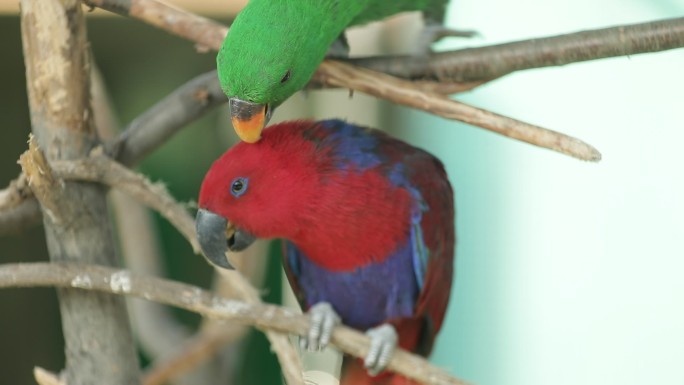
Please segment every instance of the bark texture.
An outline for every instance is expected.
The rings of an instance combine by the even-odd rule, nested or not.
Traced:
[[[91,183],[64,181],[52,177],[49,165],[50,161],[78,159],[85,156],[99,143],[94,127],[90,102],[88,47],[80,0],[21,0],[22,35],[31,118],[32,130],[45,156],[34,156],[21,162],[31,187],[41,206],[51,261],[115,266],[117,262],[110,220],[106,203],[104,187]],[[101,293],[93,293],[70,289],[59,289],[58,294],[65,342],[66,362],[64,377],[68,385],[93,384],[139,384],[139,365],[123,300],[119,297]]]

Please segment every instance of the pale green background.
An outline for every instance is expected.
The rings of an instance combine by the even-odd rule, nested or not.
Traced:
[[[513,117],[574,135],[596,146],[605,158],[598,164],[582,162],[480,130],[413,112],[406,112],[405,137],[430,150],[443,159],[457,191],[458,219],[457,278],[446,323],[432,361],[479,385],[684,384],[684,148],[684,50],[668,52],[569,65],[565,67],[527,71],[508,76],[458,99]],[[540,1],[459,0],[451,9],[451,26],[477,29],[485,36],[476,42],[450,41],[451,46],[481,45],[684,15],[684,1],[604,0]]]

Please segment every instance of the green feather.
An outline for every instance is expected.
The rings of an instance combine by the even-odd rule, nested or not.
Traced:
[[[330,45],[347,27],[377,20],[405,11],[422,10],[429,19],[440,23],[448,0],[259,0],[251,0],[236,18],[217,56],[218,75],[222,87],[227,96],[262,104],[270,103],[274,107],[280,104],[307,84],[318,66],[323,60]]]

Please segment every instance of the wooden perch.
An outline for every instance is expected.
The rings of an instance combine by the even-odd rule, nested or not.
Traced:
[[[437,98],[433,91],[441,88],[438,82],[431,86],[425,82],[415,83],[404,81],[385,74],[339,62],[335,63],[326,59],[318,69],[313,79],[314,83],[356,90],[403,105],[429,112],[440,111],[439,116],[476,125],[509,137],[566,154],[583,160],[598,161],[601,157],[599,152],[591,146],[578,139],[520,121],[456,102],[446,97]],[[133,0],[124,2],[119,0],[83,0],[86,4],[103,8],[151,24],[210,49],[218,50],[228,29],[210,20],[164,4],[154,0]],[[380,79],[376,81],[374,87],[365,86],[365,81],[368,77]],[[477,84],[470,82],[462,87],[471,88]],[[196,30],[189,31],[184,25],[192,25]],[[148,7],[154,10],[149,12],[143,10]],[[341,72],[345,73],[343,77],[338,76]],[[399,93],[396,85],[400,85]]]
[[[455,119],[481,127],[502,135],[546,148],[587,161],[597,161],[601,160],[601,154],[593,147],[582,141],[564,134],[526,123],[452,100],[443,95],[417,90],[411,86],[411,82],[362,68],[355,68],[343,63],[327,60],[320,66],[326,70],[316,74],[314,79],[335,85],[352,84],[354,89],[377,95],[392,95],[392,99],[402,104],[420,109],[442,117]],[[328,78],[320,78],[322,72]]]
[[[303,336],[308,332],[309,320],[307,316],[279,306],[263,304],[252,304],[216,296],[209,292],[194,286],[149,276],[139,276],[125,270],[115,269],[102,266],[46,263],[32,263],[28,264],[10,264],[0,265],[0,288],[19,287],[52,286],[72,288],[133,296],[173,306],[207,316],[255,326],[260,329]],[[399,349],[390,360],[387,369],[424,384],[437,385],[467,385],[466,381],[450,376],[421,357]],[[334,329],[331,342],[345,352],[359,358],[367,355],[370,344],[369,338],[356,330],[343,326],[339,326]]]
[[[559,66],[579,62],[614,57],[656,52],[684,47],[684,17],[572,33],[487,46],[435,53],[429,56],[417,56],[401,55],[355,58],[344,60],[351,64],[357,65],[406,79],[418,79],[438,81],[484,81],[501,77],[516,71],[553,66]]]
[[[44,156],[36,154],[22,159],[22,166],[30,187],[41,205],[50,260],[107,265],[115,265],[117,261],[104,189],[96,184],[65,182],[54,178],[48,165],[53,160],[82,158],[99,142],[92,123],[89,82],[90,70],[88,45],[80,0],[21,0],[21,30],[32,131],[43,148],[48,149]],[[103,379],[112,384],[139,384],[139,365],[125,306],[122,298],[101,293],[90,293],[68,289],[59,289],[58,295],[66,355],[65,380],[71,385],[102,383]]]

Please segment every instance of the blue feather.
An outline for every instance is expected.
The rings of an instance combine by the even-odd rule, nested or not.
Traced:
[[[333,157],[339,161],[336,165],[339,169],[353,169],[358,171],[362,171],[379,166],[382,162],[382,158],[375,152],[378,142],[377,137],[371,135],[368,129],[363,129],[344,121],[335,119],[327,120],[321,122],[321,126],[331,132],[321,143],[321,146],[325,146],[333,149]]]
[[[408,317],[413,314],[418,294],[420,290],[413,267],[413,245],[409,240],[382,262],[372,263],[352,271],[342,272],[331,271],[315,264],[290,242],[285,240],[286,259],[289,270],[296,280],[296,285],[305,296],[303,306],[306,309],[322,301],[329,302],[347,325],[364,330],[390,319]]]

